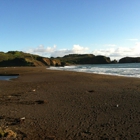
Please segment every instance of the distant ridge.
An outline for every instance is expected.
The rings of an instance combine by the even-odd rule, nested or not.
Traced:
[[[69,65],[86,64],[105,64],[118,63],[116,60],[111,61],[109,57],[104,56],[100,55],[96,56],[92,54],[72,54],[66,55],[62,57],[58,57],[54,58],[54,57],[49,58],[40,56],[38,55],[27,53],[25,53],[21,51],[10,51],[6,53],[2,52],[0,52],[0,67],[4,67],[19,66],[30,66],[34,67],[41,66],[62,66]],[[121,59],[120,58],[119,63],[132,63],[135,62],[139,63],[140,61],[140,57],[135,57],[137,58],[131,57],[125,57]]]

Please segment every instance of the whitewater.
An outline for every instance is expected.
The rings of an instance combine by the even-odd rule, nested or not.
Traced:
[[[69,66],[59,67],[50,67],[49,69],[59,70],[68,71],[74,71],[78,72],[93,73],[100,74],[113,75],[120,76],[131,77],[135,77],[140,78],[140,63],[118,63],[116,64],[96,64],[80,65]]]

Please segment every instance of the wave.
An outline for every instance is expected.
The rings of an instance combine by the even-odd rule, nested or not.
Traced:
[[[89,73],[103,74],[110,75],[122,76],[131,77],[135,77],[140,78],[140,63],[127,63],[123,64],[100,64],[84,65],[69,66],[61,67],[50,67],[49,69],[59,70],[72,71],[82,72]]]

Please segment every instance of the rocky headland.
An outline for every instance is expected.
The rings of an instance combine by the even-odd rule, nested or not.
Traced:
[[[124,57],[123,59],[122,57],[119,61],[119,63],[140,63],[140,57]]]
[[[101,55],[96,56],[92,54],[72,54],[66,55],[62,57],[55,57],[57,58],[51,57],[49,58],[37,55],[26,53],[19,51],[10,51],[6,53],[2,52],[0,52],[0,67],[5,67],[16,66],[14,67],[21,66],[34,66],[32,67],[41,66],[59,66],[83,64],[104,64],[127,63],[139,63],[140,61],[140,57],[125,57],[120,59],[119,61],[115,60],[111,60],[110,57],[108,57]]]
[[[26,53],[19,51],[10,51],[6,53],[2,52],[0,52],[0,67],[17,66],[59,66],[81,64],[102,64],[117,63],[117,61],[115,60],[111,61],[109,57],[98,55],[100,56],[96,56],[92,54],[72,54],[66,55],[63,57],[55,57],[57,58],[52,57],[50,58],[44,57],[37,55]]]

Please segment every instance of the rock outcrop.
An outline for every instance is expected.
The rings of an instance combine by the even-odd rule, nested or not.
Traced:
[[[67,64],[107,64],[111,63],[111,61],[109,57],[103,56],[99,55],[101,56],[96,56],[92,54],[81,54],[83,55],[79,54],[81,55],[75,54],[70,54],[72,55],[67,55],[61,58],[61,61],[65,62]]]
[[[99,55],[101,56],[95,56],[93,59],[92,65],[93,64],[107,64],[111,63],[111,61],[109,57],[103,56]]]
[[[50,63],[51,61],[50,65],[53,66],[61,66],[61,61],[58,59],[50,59]]]
[[[140,57],[124,57],[123,59],[122,57],[119,61],[119,63],[140,63]]]

